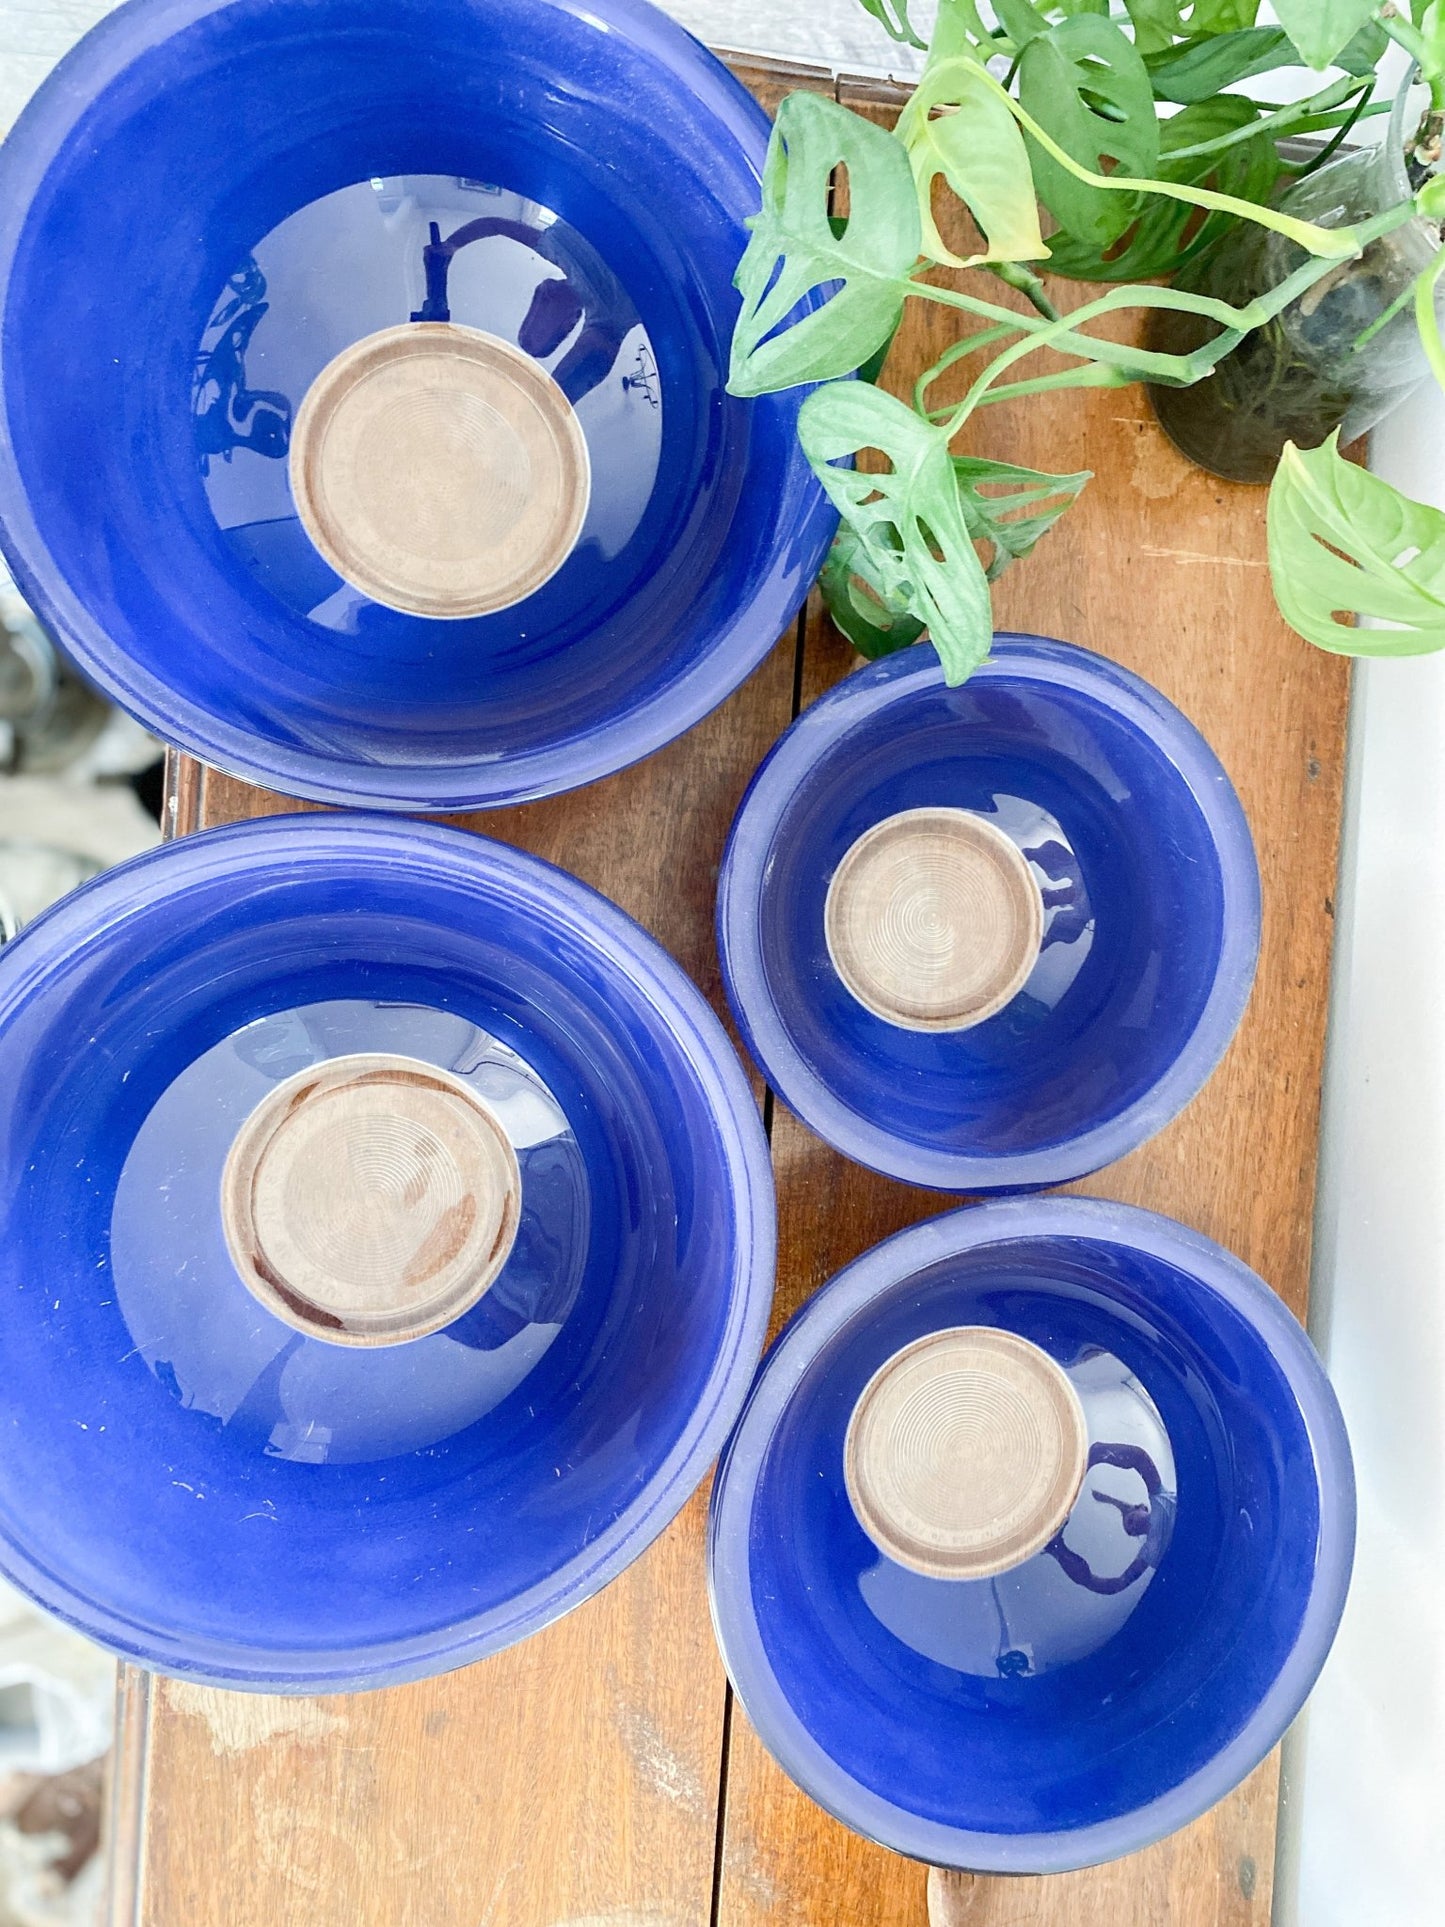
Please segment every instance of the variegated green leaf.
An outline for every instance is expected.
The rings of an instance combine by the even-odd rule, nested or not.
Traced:
[[[1154,175],[1159,154],[1159,132],[1152,87],[1141,57],[1119,27],[1094,14],[1065,19],[1028,43],[1019,59],[1019,102],[1030,116],[1048,129],[1054,143],[1080,166],[1096,174],[1116,171],[1120,176],[1144,179]],[[1134,216],[1135,197],[1106,191],[1079,179],[1038,142],[1029,145],[1034,182],[1040,198],[1064,229],[1103,248],[1123,234]]]
[[[1328,67],[1353,38],[1372,18],[1378,0],[1275,0],[1274,10],[1280,24],[1305,62],[1316,70]]]
[[[923,635],[925,626],[879,582],[869,553],[857,531],[847,522],[841,524],[819,578],[819,589],[834,624],[861,655],[873,660],[911,645]]]
[[[1144,56],[1170,47],[1176,39],[1229,33],[1253,26],[1260,0],[1183,0],[1123,0],[1134,27],[1135,45]]]
[[[974,538],[991,543],[994,552],[986,571],[989,582],[995,580],[1012,562],[1026,556],[1073,503],[1092,476],[1092,471],[1058,475],[979,457],[955,456],[952,461],[965,519]]]
[[[799,415],[799,439],[816,475],[859,541],[870,581],[892,610],[906,611],[926,625],[950,683],[961,683],[988,654],[993,639],[990,591],[962,507],[946,433],[885,392],[859,382],[834,382],[809,394]],[[838,465],[867,451],[877,450],[888,462],[887,472],[869,473]]]
[[[878,20],[895,41],[921,49],[928,44],[914,29],[909,16],[909,0],[859,0],[865,11]]]
[[[782,101],[769,147],[763,182],[763,204],[734,279],[743,299],[733,338],[729,388],[734,394],[751,396],[851,373],[886,342],[898,324],[907,292],[906,278],[920,255],[920,225],[916,190],[907,155],[895,137],[823,96],[798,91]],[[830,190],[835,168],[846,167],[851,211],[839,234],[830,220]],[[819,290],[828,296],[810,307],[800,305]]]
[[[1339,455],[1338,431],[1323,446],[1306,452],[1287,442],[1270,489],[1268,504],[1269,559],[1276,598],[1286,621],[1308,640],[1331,652],[1360,656],[1402,656],[1429,653],[1445,648],[1445,513],[1407,498],[1382,479]],[[1352,626],[1359,615],[1386,625],[1383,629]]]
[[[1201,222],[1193,205],[1159,196],[1142,195],[1133,224],[1106,250],[1063,230],[1050,237],[1052,270],[1074,279],[1116,282],[1147,280],[1172,275],[1218,239],[1237,217],[1213,211]],[[1208,186],[1249,202],[1266,203],[1280,172],[1279,152],[1268,131],[1242,140],[1218,154],[1172,160],[1174,150],[1200,144],[1259,120],[1257,107],[1240,94],[1222,94],[1183,109],[1163,123],[1159,175],[1162,180]]]
[[[907,149],[917,185],[923,251],[936,261],[962,267],[981,262],[1037,261],[1050,253],[1039,229],[1037,203],[1024,139],[1010,111],[975,60],[957,58],[929,66],[898,122],[897,134]],[[964,259],[948,249],[937,230],[932,210],[933,185],[940,173],[972,213],[986,240],[984,252]]]

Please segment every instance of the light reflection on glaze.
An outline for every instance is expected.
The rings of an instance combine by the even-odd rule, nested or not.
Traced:
[[[417,175],[359,182],[311,202],[273,229],[229,275],[198,346],[193,395],[197,455],[212,513],[241,559],[285,604],[345,635],[386,617],[365,595],[339,580],[312,548],[294,511],[286,464],[292,422],[309,386],[338,352],[378,329],[447,318],[518,345],[551,373],[573,404],[587,442],[593,478],[590,507],[570,569],[579,579],[623,551],[642,523],[657,478],[662,446],[662,391],[654,347],[629,295],[592,245],[548,208],[492,185],[445,176]]]
[[[1024,854],[1040,888],[1044,909],[1044,931],[1039,960],[1005,1017],[1010,1027],[1027,1028],[1031,1021],[1040,1021],[1058,1006],[1082,970],[1094,943],[1095,919],[1080,861],[1060,821],[1040,804],[1016,795],[994,792],[989,809],[976,812],[992,821]]]
[[[1025,1564],[987,1580],[963,1582],[933,1579],[881,1558],[858,1577],[859,1590],[872,1615],[895,1637],[918,1654],[959,1672],[984,1679],[1038,1676],[1083,1659],[1113,1638],[1136,1610],[1168,1549],[1177,1504],[1176,1471],[1168,1437],[1157,1409],[1140,1382],[1113,1353],[1091,1348],[1065,1367],[1084,1408],[1090,1439],[1090,1461],[1078,1499],[1056,1540]]]
[[[197,1057],[164,1092],[140,1128],[121,1172],[111,1220],[111,1256],[116,1293],[134,1348],[183,1405],[237,1431],[254,1432],[257,1450],[268,1456],[313,1463],[366,1463],[435,1446],[486,1416],[517,1388],[546,1353],[578,1297],[588,1247],[589,1193],[582,1153],[559,1105],[541,1077],[510,1048],[460,1016],[423,1006],[342,1000],[281,1012],[254,1022]],[[266,1312],[241,1282],[225,1248],[218,1203],[222,1168],[235,1132],[266,1092],[299,1070],[353,1051],[397,1051],[454,1072],[490,1103],[517,1151],[522,1177],[521,1217],[514,1249],[499,1277],[477,1305],[444,1331],[408,1344],[357,1351],[306,1338]]]

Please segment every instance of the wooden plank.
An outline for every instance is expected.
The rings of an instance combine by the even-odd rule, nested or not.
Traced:
[[[234,1695],[157,1680],[146,1717],[149,1745],[142,1825],[116,1834],[113,1927],[267,1927],[304,1919],[307,1927],[534,1927],[605,1920],[657,1927],[702,1927],[711,1909],[726,1687],[709,1626],[704,1577],[705,1494],[700,1494],[650,1552],[600,1596],[519,1648],[438,1680],[376,1693],[310,1701]],[[791,715],[799,634],[788,634],[744,688],[694,732],[642,765],[576,795],[469,819],[470,827],[536,851],[601,888],[651,928],[721,1008],[712,926],[714,887],[724,835],[751,771]],[[298,807],[180,757],[170,783],[177,832]],[[138,1711],[122,1720],[129,1749]]]
[[[1306,1300],[1348,688],[1348,665],[1311,649],[1283,626],[1273,606],[1265,557],[1264,492],[1220,482],[1189,466],[1155,427],[1142,389],[1062,392],[987,409],[971,444],[975,452],[1060,472],[1093,468],[1096,480],[1035,554],[1009,571],[995,593],[999,622],[1091,646],[1147,677],[1197,722],[1231,772],[1253,827],[1263,880],[1264,924],[1258,983],[1239,1035],[1207,1088],[1176,1122],[1132,1156],[1072,1189],[1148,1206],[1191,1224],[1239,1253],[1302,1314]],[[1113,1866],[1045,1880],[948,1877],[934,1882],[939,1927],[1261,1927],[1270,1918],[1278,1765],[1272,1755],[1233,1796],[1175,1838]],[[926,1870],[848,1833],[788,1783],[735,1708],[727,1770],[718,1927],[833,1921],[877,1927],[923,1927]],[[890,1233],[953,1202],[860,1172],[778,1109],[772,1133],[783,1237],[776,1319],[786,1318],[839,1266]],[[902,389],[955,338],[947,310],[914,303],[894,353],[888,382]],[[802,674],[805,704],[847,672],[856,659],[813,604]],[[887,117],[897,94],[841,83],[847,104]],[[1057,282],[1049,290],[1060,309],[1080,306],[1091,290]]]
[[[851,1836],[789,1785],[734,1708],[727,1744],[723,1694],[702,1605],[700,1501],[607,1595],[520,1649],[440,1682],[337,1702],[252,1701],[159,1685],[147,1721],[150,1787],[131,1871],[138,1898],[113,1927],[257,1927],[284,1920],[430,1927],[674,1927],[708,1922],[719,1762],[727,1755],[715,1918],[721,1927],[843,1922],[869,1927],[924,1927],[928,1871]],[[999,589],[1000,620],[1085,642],[1145,673],[1202,726],[1234,775],[1256,831],[1266,896],[1260,982],[1238,1041],[1203,1097],[1151,1145],[1079,1188],[1168,1210],[1234,1247],[1301,1310],[1305,1297],[1347,684],[1346,667],[1297,643],[1274,616],[1263,564],[1263,497],[1194,472],[1163,442],[1136,390],[1002,406],[988,413],[986,452],[1047,468],[1097,470],[1083,503]],[[710,893],[725,824],[750,769],[789,714],[791,651],[783,646],[738,699],[662,757],[583,794],[476,821],[587,876],[648,922],[717,999]],[[934,1880],[939,1927],[1262,1927],[1269,1913],[1277,1782],[1274,1761],[1185,1834],[1116,1866],[1051,1881]],[[875,1179],[840,1159],[779,1110],[773,1136],[784,1228],[778,1320],[868,1244],[955,1201]],[[178,758],[171,787],[178,831],[293,806]],[[802,693],[809,701],[853,665],[814,604],[807,625]],[[946,315],[914,316],[893,365],[909,381],[950,339]],[[782,70],[734,62],[771,109],[789,85],[831,88],[820,69]],[[841,82],[842,98],[883,116],[901,97],[888,84]],[[1077,305],[1089,291],[1063,286],[1059,305]]]
[[[833,94],[836,82],[830,69],[810,64],[765,60],[743,53],[722,52],[720,56],[732,72],[754,95],[770,116],[775,115],[780,100],[789,92],[804,90]]]

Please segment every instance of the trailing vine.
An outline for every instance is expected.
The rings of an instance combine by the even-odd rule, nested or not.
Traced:
[[[863,654],[884,654],[929,633],[951,682],[962,682],[992,646],[991,582],[1045,535],[1090,481],[1088,473],[1055,475],[954,450],[964,426],[996,402],[1068,388],[1201,382],[1249,336],[1374,242],[1407,223],[1445,217],[1445,180],[1436,173],[1445,108],[1445,0],[1413,0],[1408,15],[1389,0],[1276,0],[1277,26],[1257,23],[1258,0],[1129,0],[1111,16],[1107,0],[993,0],[991,25],[973,0],[942,0],[923,71],[892,132],[816,93],[794,93],[783,100],[768,151],[760,211],[735,279],[743,300],[733,342],[729,389],[745,397],[808,385],[797,428],[804,452],[843,520],[821,582],[833,618]],[[1445,647],[1445,517],[1348,464],[1332,438],[1312,451],[1287,446],[1271,487],[1268,520],[1273,585],[1284,616],[1302,635],[1328,649],[1391,654]],[[1410,142],[1411,193],[1370,219],[1338,228],[1300,220],[1271,203],[1277,188],[1386,106],[1374,99],[1376,66],[1390,40],[1404,45],[1430,90],[1430,106]],[[1253,300],[1238,303],[1157,280],[1178,274],[1242,221],[1285,238],[1301,264]],[[952,308],[960,333],[903,401],[873,383],[908,302]],[[1093,326],[1123,309],[1183,312],[1210,324],[1209,336],[1184,353],[1120,343]],[[1332,74],[1302,99],[1277,105],[1225,90],[1243,81],[1301,66]],[[1443,251],[1409,292],[1426,356],[1445,387],[1445,355],[1434,302]],[[1056,313],[1038,273],[1041,267],[1077,280],[1113,284],[1066,316]],[[971,217],[980,245],[962,256],[944,238],[936,207],[949,199]],[[922,48],[904,0],[861,0],[895,38]],[[1326,138],[1312,161],[1286,162],[1278,142],[1300,134]],[[982,358],[958,399],[935,404],[944,377]],[[1393,626],[1368,633],[1341,622],[1359,612]],[[1047,348],[1064,362],[1041,369],[1033,358]]]

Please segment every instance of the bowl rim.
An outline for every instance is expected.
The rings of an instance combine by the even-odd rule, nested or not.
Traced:
[[[235,5],[241,0],[128,0],[96,23],[47,75],[0,146],[0,550],[22,595],[48,630],[104,694],[163,738],[224,772],[297,798],[347,808],[441,813],[497,808],[574,790],[645,759],[709,716],[760,665],[790,624],[831,540],[838,516],[816,484],[791,536],[797,560],[789,561],[780,547],[741,584],[739,603],[700,658],[635,706],[583,733],[521,754],[490,755],[468,763],[371,762],[270,739],[188,700],[116,645],[83,604],[37,527],[5,424],[6,361],[3,324],[19,245],[35,194],[89,109],[131,64],[169,37]],[[647,0],[524,0],[527,6],[560,13],[633,46],[670,72],[708,120],[736,142],[759,192],[772,125],[763,109],[718,57]],[[791,457],[804,480],[808,467],[794,440]],[[753,205],[735,210],[740,236]]]
[[[694,1068],[733,1187],[737,1230],[727,1315],[703,1390],[670,1452],[612,1522],[566,1563],[510,1601],[446,1627],[359,1647],[259,1650],[135,1620],[84,1594],[46,1567],[42,1548],[23,1545],[0,1515],[0,1573],[37,1603],[120,1656],[154,1670],[221,1687],[284,1693],[342,1692],[403,1683],[471,1663],[524,1639],[599,1591],[656,1540],[695,1491],[732,1428],[761,1354],[772,1302],[776,1247],[775,1199],[769,1149],[752,1087],[722,1024],[687,974],[648,931],[592,887],[537,856],[469,831],[372,815],[291,814],[199,832],[146,852],[89,881],[33,922],[0,952],[0,1032],[35,989],[123,923],[143,920],[164,888],[171,903],[190,881],[234,877],[242,887],[257,860],[284,867],[289,887],[301,883],[308,854],[344,858],[374,874],[378,869],[508,891],[515,901],[594,956],[667,1026]]]
[[[1035,1874],[1073,1871],[1137,1851],[1190,1823],[1233,1789],[1273,1748],[1302,1707],[1327,1656],[1344,1608],[1353,1560],[1356,1506],[1352,1460],[1342,1414],[1317,1352],[1284,1301],[1237,1257],[1204,1235],[1159,1214],[1103,1198],[1008,1198],[959,1208],[896,1233],[845,1267],[795,1314],[770,1349],[716,1474],[709,1516],[708,1581],[714,1629],[734,1691],[769,1752],[807,1795],[851,1829],[890,1849],[932,1864],[983,1874]],[[748,1553],[753,1497],[778,1421],[804,1374],[838,1333],[878,1298],[920,1270],[971,1250],[1041,1236],[1083,1238],[1153,1255],[1187,1272],[1201,1288],[1222,1299],[1251,1325],[1285,1377],[1306,1427],[1319,1495],[1320,1523],[1314,1578],[1294,1646],[1240,1731],[1201,1767],[1155,1799],[1112,1819],[1076,1829],[1009,1834],[974,1831],[924,1819],[862,1785],[827,1755],[792,1709],[767,1658],[752,1601]]]
[[[717,902],[717,938],[727,998],[747,1046],[769,1083],[800,1120],[844,1155],[887,1176],[928,1188],[967,1193],[1045,1188],[1103,1169],[1156,1134],[1200,1092],[1235,1034],[1252,992],[1259,947],[1262,903],[1257,858],[1244,810],[1222,763],[1196,726],[1155,688],[1127,669],[1078,645],[1025,632],[998,631],[991,656],[970,676],[970,683],[1025,681],[1078,692],[1114,711],[1145,734],[1174,769],[1202,814],[1219,858],[1223,896],[1222,937],[1212,983],[1195,1026],[1171,1063],[1149,1088],[1112,1117],[1053,1143],[993,1155],[923,1145],[864,1118],[814,1070],[780,1017],[764,963],[758,914],[780,825],[799,786],[843,738],[894,704],[946,686],[934,646],[924,642],[859,668],[827,691],[792,723],[758,768],[736,813],[721,864]]]

